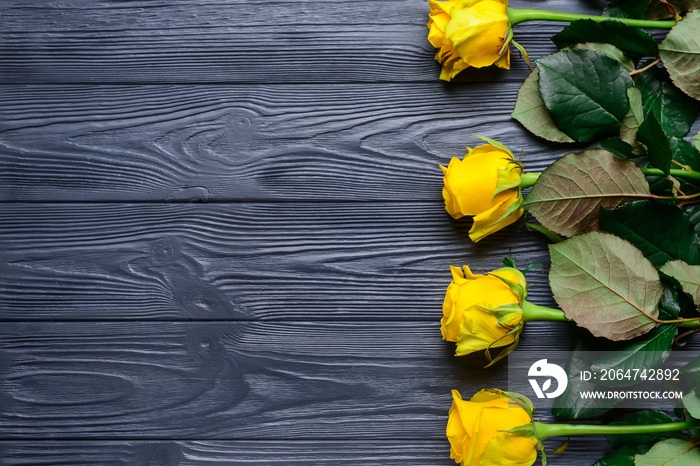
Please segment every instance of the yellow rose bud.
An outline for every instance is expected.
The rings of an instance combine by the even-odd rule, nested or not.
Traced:
[[[493,64],[504,69],[510,69],[510,53],[509,48],[511,28],[507,12],[507,0],[452,0],[442,1],[428,0],[430,5],[429,21],[427,25],[430,31],[428,38],[431,44],[437,48],[436,60],[442,64],[441,79],[449,81],[461,71],[468,67],[485,67]]]
[[[463,400],[456,390],[452,390],[453,402],[450,410],[446,433],[451,446],[451,457],[458,463],[464,466],[530,466],[536,461],[538,440],[532,437],[526,437],[502,431],[532,423],[531,402],[518,394],[518,402],[513,401],[512,394],[492,389],[479,391],[468,401]]]
[[[475,242],[515,222],[525,211],[518,206],[522,203],[521,184],[522,168],[514,161],[512,153],[503,147],[498,147],[492,144],[486,144],[472,149],[467,147],[468,153],[462,160],[452,158],[447,168],[440,166],[444,173],[444,186],[442,192],[447,212],[456,219],[466,216],[473,216],[474,222],[469,232],[470,238]]]
[[[466,265],[463,272],[461,268],[451,267],[453,282],[448,286],[443,306],[443,316],[441,320],[441,330],[443,339],[457,343],[456,355],[460,356],[479,351],[487,351],[487,356],[491,359],[489,349],[497,347],[507,347],[492,362],[496,362],[515,348],[523,327],[523,312],[521,305],[526,297],[526,284],[524,276],[516,269],[507,267],[496,270],[487,275],[474,275]]]

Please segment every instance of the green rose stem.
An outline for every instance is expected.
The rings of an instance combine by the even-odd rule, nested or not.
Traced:
[[[523,322],[538,321],[570,321],[561,309],[552,308],[536,305],[524,299],[521,305],[523,313],[522,318]],[[693,332],[700,330],[700,318],[691,318],[672,320],[661,320],[648,316],[657,323],[668,324],[676,324],[680,327],[685,328],[691,328]]]
[[[533,304],[526,300],[524,300],[521,305],[523,311],[522,322],[539,321],[568,321],[569,319],[565,316],[563,311],[559,309],[550,308]]]
[[[630,26],[634,26],[646,28],[655,28],[670,29],[677,23],[671,20],[667,21],[642,20],[638,19],[596,16],[575,14],[541,10],[529,9],[520,9],[508,8],[507,13],[511,26],[526,21],[538,20],[553,21],[561,21],[570,22],[582,19],[589,19],[598,22],[609,20],[613,20],[622,22]]]
[[[539,441],[543,441],[549,437],[556,436],[565,436],[585,434],[647,434],[678,431],[697,428],[700,428],[700,421],[694,419],[693,421],[670,423],[643,425],[596,425],[574,424],[546,424],[537,422],[533,422],[535,436]]]
[[[700,172],[691,170],[679,169],[670,169],[670,175],[676,177],[687,178],[696,180],[700,180]],[[654,168],[643,168],[642,171],[645,175],[658,175],[662,176],[665,174],[662,170]]]
[[[534,185],[540,175],[539,173],[522,173],[521,176],[521,189],[525,189],[530,187]]]

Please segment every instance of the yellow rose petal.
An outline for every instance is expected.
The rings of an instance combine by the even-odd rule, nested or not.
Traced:
[[[504,216],[510,208],[512,204],[518,200],[520,194],[515,191],[508,191],[498,195],[496,199],[501,201],[493,207],[473,217],[474,222],[469,232],[470,240],[477,242],[489,235],[506,227],[517,221],[525,212],[520,207],[504,218]]]
[[[445,37],[449,39],[456,49],[461,58],[470,65],[477,68],[491,65],[503,57],[501,53],[506,37],[506,32],[510,27],[505,5],[501,1],[490,0],[475,1],[470,7],[455,7],[450,12],[451,19],[445,27]],[[510,53],[506,49],[505,54]]]
[[[499,168],[508,165],[512,159],[506,152],[487,144],[492,150],[481,150],[484,146],[475,149],[462,160],[455,158],[451,160],[443,179],[444,183],[443,194],[446,204],[446,208],[451,215],[456,218],[466,215],[475,216],[486,211],[503,202],[504,197],[515,191],[504,192],[494,197],[498,181]]]
[[[530,466],[536,461],[537,453],[534,443],[530,438],[516,436],[509,433],[502,433],[493,437],[487,444],[481,456],[481,466]]]
[[[490,347],[500,347],[512,344],[515,340],[513,334],[508,334],[512,329],[507,328],[490,312],[474,306],[465,311],[461,325],[457,342],[456,355],[463,355],[485,350]]]

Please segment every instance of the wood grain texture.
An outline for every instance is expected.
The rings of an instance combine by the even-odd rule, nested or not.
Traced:
[[[5,323],[0,338],[0,436],[7,439],[68,438],[119,439],[333,439],[374,440],[411,439],[442,439],[453,387],[469,395],[487,386],[504,387],[507,383],[507,365],[501,364],[488,370],[481,369],[486,361],[482,354],[454,358],[454,345],[442,340],[437,322],[333,322],[101,323]],[[520,350],[539,348],[544,338],[552,341],[551,349],[567,349],[571,326],[564,323],[528,325]],[[552,418],[548,412],[541,413],[545,420]]]
[[[428,6],[424,0],[301,0],[257,2],[242,0],[5,0],[0,3],[0,437],[0,465],[241,465],[246,464],[451,465],[444,430],[452,387],[467,395],[487,386],[503,386],[508,373],[504,362],[485,372],[483,356],[454,358],[454,346],[441,340],[438,319],[451,265],[471,264],[478,272],[498,267],[510,248],[518,266],[549,260],[544,239],[517,224],[473,246],[467,239],[468,221],[453,222],[442,209],[440,164],[480,143],[472,132],[497,139],[519,152],[530,170],[539,171],[570,149],[534,139],[509,117],[517,90],[529,70],[515,53],[512,70],[469,70],[449,85],[441,82],[426,28]],[[520,350],[566,349],[575,331],[569,323],[531,323],[524,330]],[[516,26],[515,37],[534,59],[555,50],[549,38],[562,24],[531,23]],[[575,438],[565,454],[550,458],[550,464],[588,465],[610,449],[601,437]],[[588,13],[600,12],[604,1],[530,0],[510,6]],[[538,268],[528,274],[532,302],[554,305],[544,272]],[[693,337],[683,351],[698,352],[700,340]]]
[[[34,465],[47,466],[109,465],[132,466],[178,466],[195,465],[248,466],[252,464],[319,465],[344,465],[373,466],[396,465],[454,466],[454,461],[449,458],[449,444],[445,441],[409,441],[404,440],[388,441],[287,441],[174,441],[158,442],[154,441],[102,442],[83,441],[77,442],[32,442],[20,441],[0,442],[0,460],[4,466]]]
[[[130,204],[6,204],[0,213],[0,320],[64,319],[290,319],[439,319],[445,290],[451,279],[449,265],[471,265],[475,273],[496,269],[510,249],[516,264],[549,263],[543,236],[526,230],[520,222],[474,245],[468,238],[469,221],[453,221],[444,211],[441,202],[405,203],[356,203]],[[544,269],[539,267],[528,274],[530,300],[543,305],[554,305]]]
[[[199,0],[173,2],[160,0],[129,2],[118,1],[66,0],[39,5],[30,0],[4,0],[0,12],[3,27],[0,31],[0,83],[126,83],[201,83],[242,82],[291,83],[436,81],[439,73],[434,50],[427,40],[428,3],[422,0],[348,1],[297,0],[264,2]],[[518,25],[515,36],[533,59],[556,50],[548,38],[564,26],[551,22]],[[538,8],[599,14],[605,2],[568,2],[564,0],[520,1],[520,8]],[[524,79],[528,66],[515,52],[512,71],[502,73],[491,68],[485,73],[467,73],[466,80]]]
[[[554,145],[532,137],[510,116],[519,84],[503,82],[450,87],[437,83],[422,84],[380,85],[208,86],[0,86],[3,102],[0,116],[0,201],[166,201],[170,202],[256,200],[440,200],[443,175],[438,166],[449,163],[451,157],[464,157],[466,147],[484,144],[473,133],[496,139],[522,154],[522,159],[529,171],[541,171],[555,159],[582,146]]]
[[[506,388],[507,366],[504,362],[487,370],[480,369],[485,361],[482,356],[452,357],[453,345],[442,341],[435,323],[335,322],[124,323],[6,323],[0,342],[0,435],[7,440],[53,439],[132,440],[275,440],[348,441],[376,446],[381,439],[390,449],[398,438],[410,445],[428,440],[443,441],[451,388],[457,388],[466,396],[488,386]],[[567,324],[528,325],[518,352],[541,348],[543,341],[551,342],[550,349],[566,349],[571,336]],[[679,351],[698,351],[700,340],[696,339]],[[549,412],[537,412],[544,422],[554,422]],[[575,438],[572,444],[591,446],[591,440]],[[574,461],[561,464],[584,464]]]
[[[286,441],[145,441],[0,441],[0,458],[5,466],[72,466],[97,464],[115,466],[197,466],[201,465],[246,466],[253,464],[383,466],[388,465],[407,466],[455,466],[454,461],[449,458],[449,445],[446,440],[400,440],[372,441],[368,440]],[[576,438],[563,454],[548,458],[551,465],[588,466],[601,457],[606,450],[605,440],[598,436]]]

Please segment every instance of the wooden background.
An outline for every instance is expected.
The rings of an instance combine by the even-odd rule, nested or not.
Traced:
[[[518,265],[549,261],[545,240],[519,223],[475,245],[468,240],[469,221],[452,221],[442,207],[440,165],[480,143],[474,133],[497,139],[519,152],[529,171],[539,171],[574,147],[547,144],[531,136],[510,117],[518,89],[529,70],[515,52],[512,70],[469,70],[456,83],[442,83],[427,37],[427,2],[419,0],[132,0],[2,0],[0,14],[0,465],[141,465],[268,464],[453,465],[444,431],[453,387],[468,396],[481,388],[506,384],[506,363],[484,371],[482,356],[455,358],[439,332],[442,298],[450,278],[449,265],[469,264],[476,272],[493,269],[509,251]],[[566,349],[573,327],[564,323],[530,323],[524,333],[522,348]],[[528,23],[516,27],[515,37],[535,59],[555,50],[549,38],[562,24]],[[609,450],[603,437],[578,438],[550,464],[585,465]],[[513,1],[511,6],[596,14],[602,11],[603,1]],[[543,270],[528,274],[532,302],[554,305]]]

